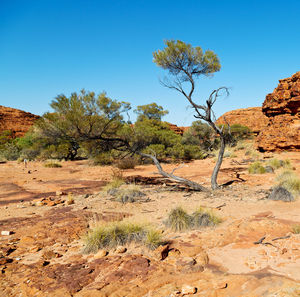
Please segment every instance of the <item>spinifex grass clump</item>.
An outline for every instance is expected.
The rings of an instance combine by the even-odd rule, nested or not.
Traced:
[[[197,210],[197,211],[192,214],[192,217],[193,227],[196,228],[208,226],[213,226],[217,225],[223,221],[218,217],[211,211],[205,209],[201,207]]]
[[[215,215],[214,215],[212,211],[207,210],[201,207],[191,215],[184,211],[181,207],[177,207],[171,211],[165,223],[170,228],[175,231],[179,231],[191,229],[197,229],[202,227],[213,226],[220,224],[222,220]]]
[[[300,193],[300,180],[296,173],[293,173],[295,172],[289,170],[285,170],[276,177],[276,181],[278,182],[278,186],[280,186],[284,188],[294,195],[294,197],[297,197]]]
[[[140,199],[140,198],[145,196],[145,195],[141,190],[140,192],[140,187],[139,187],[135,185],[129,185],[124,188],[122,187],[113,192],[112,195],[116,197],[116,200],[123,203],[127,203],[127,202],[131,203],[135,202]]]
[[[102,190],[105,192],[108,192],[112,190],[117,189],[122,185],[125,184],[124,178],[121,170],[119,170],[113,167],[111,177],[111,181],[107,184],[104,186]]]
[[[104,223],[97,226],[90,230],[84,239],[85,246],[83,251],[86,253],[94,253],[103,248],[111,248],[115,247],[119,245],[123,245],[127,244],[131,242],[141,242],[147,246],[147,247],[155,249],[157,247],[163,242],[162,237],[160,232],[149,227],[144,225],[134,223],[122,222],[112,222],[108,223]]]
[[[44,166],[44,167],[51,168],[61,168],[62,166],[61,164],[56,161],[49,161],[45,163]]]
[[[287,169],[291,169],[292,168],[290,160],[286,159],[288,160],[279,160],[275,158],[268,160],[268,165],[272,167],[274,170],[278,169],[282,167]]]
[[[186,213],[181,207],[176,207],[178,208],[173,209],[169,214],[167,221],[165,222],[166,226],[170,227],[172,230],[176,231],[180,231],[188,229],[190,229],[192,225],[192,220],[191,216]]]
[[[295,234],[300,234],[300,225],[294,225],[292,228],[292,232]]]
[[[264,174],[266,171],[265,167],[258,161],[257,161],[253,163],[249,166],[248,171],[251,174]]]

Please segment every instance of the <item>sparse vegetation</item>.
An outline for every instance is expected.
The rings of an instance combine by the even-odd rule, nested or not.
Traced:
[[[192,215],[192,219],[193,227],[196,228],[208,226],[214,226],[219,224],[223,221],[218,217],[210,210],[204,209],[206,208],[199,207],[199,209],[195,212]]]
[[[134,169],[137,164],[137,159],[133,157],[127,157],[122,159],[121,159],[116,162],[116,167],[120,169]]]
[[[249,166],[248,171],[251,174],[262,174],[266,173],[266,169],[265,168],[259,161],[257,161],[253,163]]]
[[[124,203],[128,203],[126,202],[132,203],[137,201],[137,200],[145,195],[144,193],[140,191],[140,187],[135,185],[129,185],[128,187],[124,188],[119,188],[118,190],[114,191],[113,196],[115,196],[117,201]]]
[[[190,215],[184,210],[179,206],[171,211],[165,224],[173,230],[176,231],[181,231],[191,229],[196,229],[209,226],[215,226],[223,221],[218,217],[211,211],[201,207],[197,210],[191,215]]]
[[[276,176],[276,180],[278,184],[278,185],[286,189],[294,195],[294,197],[297,197],[300,193],[300,180],[296,173],[290,170],[286,170]]]
[[[66,203],[69,205],[74,204],[75,203],[74,198],[72,193],[70,193],[72,192],[68,193],[68,195]]]
[[[111,248],[115,247],[119,245],[125,245],[131,242],[141,242],[151,249],[155,249],[157,247],[163,242],[162,237],[160,232],[149,227],[144,225],[134,223],[124,222],[112,222],[110,223],[105,223],[101,224],[90,230],[84,239],[85,246],[83,252],[86,253],[93,253],[97,252],[100,248]]]
[[[300,225],[299,224],[297,225],[292,226],[292,232],[295,234],[300,234]]]
[[[51,168],[61,168],[62,166],[59,162],[52,160],[51,161],[47,161],[44,165],[44,167]]]
[[[282,168],[290,169],[292,168],[290,160],[286,159],[288,160],[279,160],[275,158],[271,159],[270,159],[267,164],[273,168],[274,170],[284,167]]]
[[[192,224],[192,220],[191,216],[188,215],[187,212],[180,207],[176,207],[178,208],[174,208],[169,214],[167,221],[165,222],[166,226],[170,227],[172,230],[176,231],[180,231],[188,229],[190,229]]]

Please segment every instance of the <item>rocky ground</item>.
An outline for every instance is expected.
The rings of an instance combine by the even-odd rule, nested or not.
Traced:
[[[61,168],[45,168],[42,163],[32,162],[25,169],[23,164],[12,162],[0,164],[0,231],[12,231],[11,235],[0,235],[0,296],[173,296],[228,296],[232,297],[289,296],[300,296],[300,234],[292,233],[292,226],[300,223],[300,199],[293,202],[271,201],[267,199],[270,188],[274,185],[277,172],[260,175],[248,175],[244,151],[237,151],[235,158],[225,158],[218,182],[230,184],[220,190],[206,193],[179,191],[165,185],[139,185],[148,198],[140,202],[121,204],[100,190],[112,177],[111,167],[97,167],[89,165],[87,161],[63,162]],[[139,244],[130,244],[126,250],[103,250],[96,254],[82,254],[83,238],[91,222],[125,220],[150,223],[163,231],[168,244],[152,251]],[[181,206],[191,213],[201,205],[211,209],[224,221],[217,226],[184,232],[172,232],[163,223],[172,207]],[[186,164],[176,171],[177,175],[189,178],[208,186],[214,162],[213,158]],[[275,157],[279,159],[290,159],[300,177],[300,153],[288,152],[279,154],[259,154],[260,159]],[[123,176],[157,177],[155,166],[147,165],[124,171]],[[163,167],[170,172],[176,165],[168,164]]]

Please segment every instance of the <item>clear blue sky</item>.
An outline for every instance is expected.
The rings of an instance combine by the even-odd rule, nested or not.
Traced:
[[[97,93],[105,90],[110,98],[132,102],[132,107],[156,101],[170,112],[165,120],[181,125],[188,125],[193,121],[192,112],[182,95],[163,87],[158,80],[166,74],[152,62],[152,51],[164,48],[163,39],[177,39],[215,51],[220,59],[223,68],[212,78],[202,78],[197,82],[199,100],[204,100],[211,90],[220,86],[231,86],[231,93],[229,97],[219,102],[215,108],[217,117],[228,110],[261,105],[267,93],[272,92],[281,78],[287,77],[300,70],[300,0],[279,1],[275,0],[265,1],[237,1],[167,0],[161,1],[125,0],[103,1],[25,0],[21,1],[7,0],[0,0],[0,105],[17,108],[40,115],[50,110],[49,104],[56,95],[63,93],[67,95],[83,88]]]

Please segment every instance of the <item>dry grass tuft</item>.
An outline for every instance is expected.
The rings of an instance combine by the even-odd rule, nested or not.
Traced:
[[[290,170],[285,170],[276,177],[276,180],[278,184],[278,186],[280,186],[284,188],[290,192],[296,197],[300,194],[300,180],[296,173]]]
[[[257,161],[253,163],[249,166],[248,171],[251,174],[262,174],[266,173],[266,169],[265,168],[259,161]]]
[[[191,229],[197,229],[203,227],[213,226],[217,225],[223,221],[218,217],[210,210],[201,207],[197,210],[191,215],[184,211],[181,207],[177,207],[171,211],[165,223],[170,228],[175,231],[181,231]]]
[[[125,245],[131,242],[141,242],[151,249],[155,249],[161,244],[163,243],[161,232],[153,229],[148,226],[134,223],[124,222],[111,222],[109,223],[105,223],[99,224],[88,232],[88,233],[84,238],[84,242],[85,246],[83,252],[86,253],[94,253],[103,248],[111,248],[115,247],[119,245]]]

